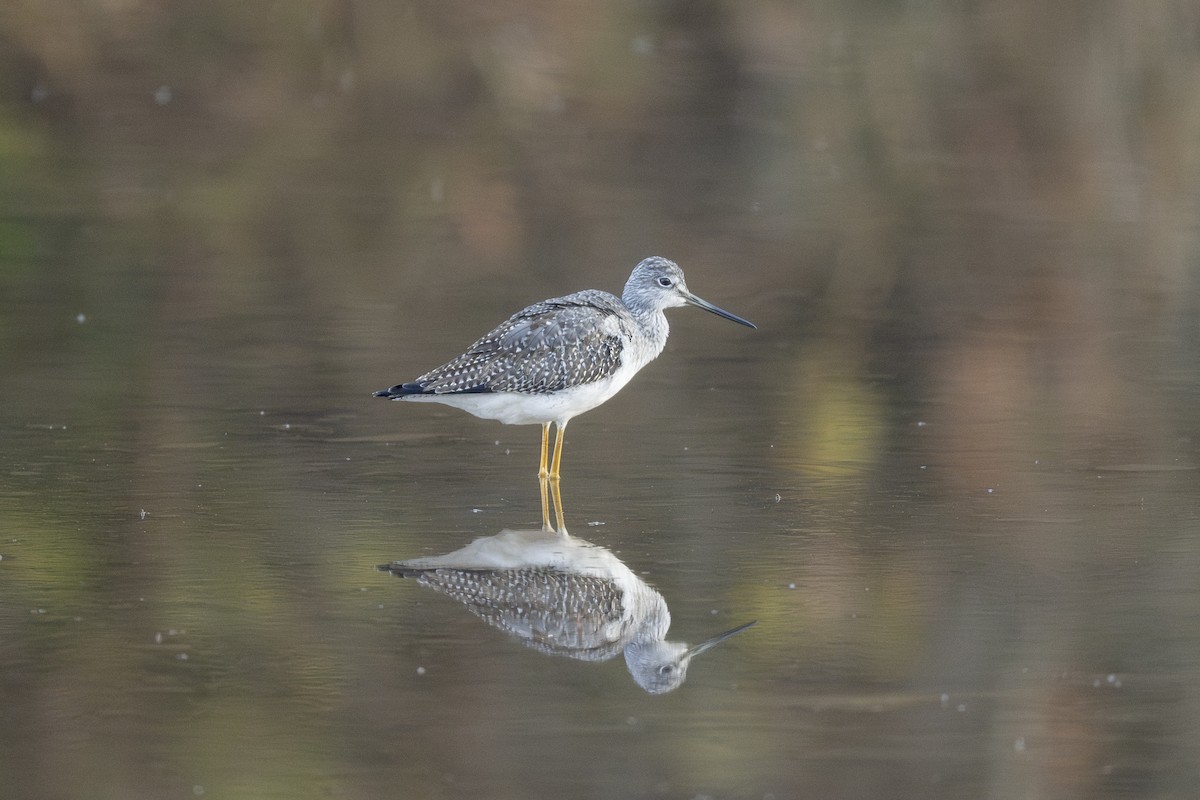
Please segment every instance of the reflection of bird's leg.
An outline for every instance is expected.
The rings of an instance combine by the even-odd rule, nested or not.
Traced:
[[[549,510],[549,481],[548,477],[539,477],[542,517],[542,529],[545,531],[553,531],[550,521]],[[557,492],[557,483],[555,485]]]
[[[542,529],[548,531],[552,530],[549,513],[548,485],[549,471],[547,466],[549,431],[550,423],[545,421],[542,425],[542,435],[540,457],[540,464],[538,476],[539,480],[542,516]]]
[[[561,421],[556,424],[556,439],[553,460],[549,475],[550,488],[551,488],[556,517],[558,532],[565,534],[566,532],[560,489],[560,472],[562,452],[566,422]]]
[[[556,517],[557,529],[560,534],[566,534],[566,532],[560,489],[560,483],[558,479],[551,478],[549,484],[551,490]],[[548,530],[548,522],[546,526]]]

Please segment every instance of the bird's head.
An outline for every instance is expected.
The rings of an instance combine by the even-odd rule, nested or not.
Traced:
[[[657,256],[644,259],[634,269],[623,291],[623,302],[634,311],[661,311],[667,308],[690,305],[700,308],[732,321],[752,328],[756,327],[753,323],[717,307],[693,294],[688,290],[682,269],[675,262]]]

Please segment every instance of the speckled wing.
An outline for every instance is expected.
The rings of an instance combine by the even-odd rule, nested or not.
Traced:
[[[622,595],[613,582],[601,578],[539,567],[505,570],[476,570],[453,568],[398,570],[393,566],[393,571],[459,601],[478,617],[522,641],[526,645],[545,653],[591,661],[606,660],[622,652],[629,625],[623,612]]]
[[[446,364],[423,375],[413,382],[423,393],[502,392],[545,394],[607,378],[617,370],[626,341],[622,328],[624,310],[613,295],[595,290],[588,290],[534,304],[517,313],[473,344],[461,355]]]

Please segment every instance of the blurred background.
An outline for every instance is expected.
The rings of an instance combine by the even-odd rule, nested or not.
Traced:
[[[619,797],[624,798],[1184,798],[1200,783],[1200,494],[1197,483],[1200,368],[1200,6],[1188,1],[534,2],[7,0],[0,18],[0,785],[11,798]],[[589,287],[618,292],[634,263],[652,253],[679,261],[695,293],[760,325],[753,332],[688,309],[674,310],[668,350],[615,399],[571,424],[562,485],[570,530],[613,551],[671,605],[674,638],[693,642],[753,618],[760,624],[695,662],[686,685],[661,698],[643,694],[620,665],[556,660],[522,647],[432,592],[373,570],[378,562],[451,551],[476,537],[537,524],[537,428],[504,427],[444,408],[380,403],[369,392],[417,377],[529,302]]]

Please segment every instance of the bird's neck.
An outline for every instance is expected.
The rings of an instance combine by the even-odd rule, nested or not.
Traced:
[[[638,609],[636,624],[631,639],[635,642],[652,642],[664,639],[671,624],[671,616],[664,598],[658,592],[643,584],[639,589],[638,596],[632,605]]]
[[[645,338],[650,350],[649,359],[655,358],[662,352],[669,334],[669,326],[665,314],[660,310],[649,310],[645,311],[633,312],[633,317]]]

